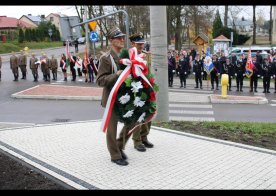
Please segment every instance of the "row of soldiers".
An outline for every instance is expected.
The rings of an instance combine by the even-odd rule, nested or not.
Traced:
[[[50,70],[52,70],[53,78],[53,80],[57,80],[57,74],[58,62],[54,55],[53,54],[51,59],[50,60],[44,52],[40,59],[37,58],[33,52],[29,61],[29,68],[31,69],[33,77],[34,77],[34,82],[38,81],[39,74],[38,76],[38,69],[40,65],[43,76],[43,80],[46,81],[50,81]],[[10,67],[12,71],[14,76],[14,80],[12,81],[18,81],[19,75],[19,67],[20,69],[22,74],[22,78],[20,79],[25,79],[26,81],[27,69],[27,55],[21,50],[20,56],[16,56],[14,51],[13,53],[12,51],[12,55],[10,58]]]
[[[232,85],[232,80],[235,76],[236,80],[237,91],[243,92],[243,81],[245,76],[247,59],[241,54],[238,59],[232,58],[226,58],[225,56],[221,56],[219,59],[217,55],[212,55],[213,68],[210,72],[211,80],[212,90],[214,90],[214,83],[216,83],[216,90],[219,90],[219,80],[222,74],[229,74],[229,83],[228,90],[231,91]],[[202,81],[204,74],[204,58],[201,60],[198,54],[195,55],[195,59],[191,61],[191,57],[184,51],[180,56],[178,64],[175,59],[169,51],[168,54],[168,65],[169,83],[169,87],[172,87],[173,83],[173,76],[176,70],[179,72],[180,84],[180,88],[182,87],[186,88],[186,79],[191,72],[195,75],[195,81],[196,85],[195,88],[202,88]],[[270,93],[270,80],[274,78],[275,84],[275,94],[276,92],[276,77],[275,79],[276,71],[276,59],[275,57],[271,60],[267,58],[261,59],[264,61],[260,61],[260,59],[257,54],[257,56],[253,58],[253,72],[250,78],[250,92],[253,92],[253,87],[255,92],[257,92],[257,88],[258,78],[263,78],[263,86],[264,90],[263,93]]]

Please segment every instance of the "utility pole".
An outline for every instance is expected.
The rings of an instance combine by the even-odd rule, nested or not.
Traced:
[[[272,18],[273,22],[272,33],[272,44],[276,44],[276,6],[273,6],[273,14]]]
[[[85,35],[86,39],[86,44],[88,56],[90,55],[90,50],[91,52],[90,48],[89,33],[88,23],[85,23],[85,33],[86,37]],[[85,12],[84,17],[85,15],[85,20],[89,19],[88,18],[88,6],[85,6]]]
[[[156,77],[156,82],[159,86],[159,91],[157,94],[157,112],[156,121],[169,121],[168,102],[169,97],[168,92],[168,70],[167,47],[167,23],[166,10],[166,6],[150,6],[150,37],[151,41],[152,69],[153,72]]]

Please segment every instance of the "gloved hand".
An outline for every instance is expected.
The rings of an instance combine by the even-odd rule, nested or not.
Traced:
[[[236,76],[237,76],[236,72],[235,75]]]
[[[193,72],[193,75],[195,75],[195,72]],[[185,73],[186,73],[186,72],[185,71]]]
[[[171,71],[174,73],[175,73],[175,70]]]
[[[217,74],[220,75],[220,73]]]
[[[258,79],[260,76],[261,75],[257,75]]]
[[[184,74],[187,74],[187,72],[184,72]]]
[[[245,74],[242,75],[245,76]]]
[[[201,72],[201,76],[202,75],[205,73]]]
[[[232,79],[232,76],[229,77]]]
[[[260,77],[263,79],[263,76]]]
[[[271,79],[273,79],[273,76],[271,76]]]

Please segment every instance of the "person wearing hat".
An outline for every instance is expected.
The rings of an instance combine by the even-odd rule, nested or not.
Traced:
[[[188,77],[188,73],[190,68],[190,57],[187,55],[187,51],[184,50],[180,58],[179,63],[179,72],[180,84],[180,88],[184,87],[185,88],[186,88],[186,78]],[[184,83],[184,86],[183,85]]]
[[[41,71],[43,75],[43,80],[46,81],[46,77],[44,76],[46,76],[45,71],[45,63],[43,62],[47,61],[45,59],[46,54],[43,52],[41,52],[40,63],[41,61]]]
[[[58,63],[57,59],[56,59],[54,54],[53,54],[51,59],[49,60],[51,71],[52,69],[53,80],[57,80],[57,75]]]
[[[50,61],[46,54],[44,52],[43,57],[44,60],[41,64],[41,66],[44,66],[44,77],[45,81],[51,82],[50,81]]]
[[[38,58],[36,58],[34,53],[32,53],[29,64],[31,70],[34,78],[33,82],[37,82],[38,80],[37,81],[38,77],[38,67],[39,63]]]
[[[99,67],[96,82],[99,86],[104,88],[103,89],[101,103],[102,107],[106,107],[107,102],[110,92],[123,70],[119,70],[119,55],[121,51],[124,47],[125,40],[125,36],[118,27],[114,27],[108,32],[107,36],[111,45],[110,49],[100,57],[99,62]],[[106,135],[107,147],[111,157],[111,162],[121,166],[125,166],[129,163],[126,161],[127,157],[123,150],[127,141],[131,135],[126,133],[133,127],[131,127],[124,125],[121,131],[118,139],[116,138],[117,134],[118,117],[116,115],[114,109],[111,114],[110,120],[107,129]]]
[[[137,127],[141,128],[140,129],[133,132],[133,134],[132,138],[134,143],[134,147],[137,151],[141,152],[145,152],[146,150],[146,148],[153,148],[154,145],[150,142],[149,142],[147,137],[149,133],[151,125],[151,121],[147,123]],[[142,56],[143,59],[146,59],[146,57],[151,54],[149,54],[143,50],[145,42],[144,38],[142,33],[138,33],[131,35],[129,38],[131,42],[132,46],[132,47],[136,47],[138,55]],[[150,61],[149,63],[147,59],[147,63],[149,72],[150,74],[151,70]]]
[[[194,88],[199,88],[199,85],[197,84],[200,84],[200,89],[202,89],[202,76],[204,72],[203,64],[202,60],[200,60],[199,54],[196,54],[195,59],[193,62],[193,73],[195,76],[196,87]]]
[[[235,91],[238,91],[243,92],[242,87],[243,89],[243,81],[245,74],[245,70],[246,62],[242,59],[242,55],[239,55],[239,59],[237,60],[235,65],[234,65],[236,80],[237,90]]]
[[[168,79],[169,87],[172,87],[173,85],[173,72],[175,71],[176,67],[176,61],[174,57],[170,51],[168,53]]]
[[[18,58],[18,63],[22,73],[22,78],[20,79],[26,79],[26,73],[27,69],[26,71],[27,61],[27,56],[25,55],[23,50],[20,50],[20,54]]]
[[[262,70],[263,86],[264,90],[263,93],[270,93],[269,88],[270,90],[270,80],[273,75],[273,68],[271,63],[269,63],[269,59],[268,58],[264,58],[264,64],[262,66]]]
[[[253,88],[254,90],[254,92],[259,92],[257,91],[258,81],[259,76],[260,78],[261,70],[261,66],[258,62],[257,64],[257,60],[256,56],[252,58],[252,62],[254,66],[253,67],[253,73],[250,78],[250,91],[248,92],[253,92]]]
[[[234,75],[234,65],[231,63],[229,58],[226,58],[226,61],[223,65],[223,69],[222,73],[224,74],[228,74],[229,81],[228,90],[231,91],[232,81],[232,79]]]
[[[18,81],[19,74],[18,73],[18,57],[16,56],[14,51],[12,51],[12,56],[10,58],[10,67],[12,71],[14,76],[14,80],[12,81]]]
[[[214,90],[214,82],[216,82],[216,90],[219,90],[218,85],[219,87],[219,76],[221,71],[220,70],[220,65],[216,55],[215,53],[212,57],[212,62],[214,66],[214,70],[213,68],[211,72],[210,71],[211,81],[211,86],[212,86],[211,90]]]

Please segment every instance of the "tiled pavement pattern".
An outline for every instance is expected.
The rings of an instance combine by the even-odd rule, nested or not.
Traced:
[[[18,129],[8,129],[4,131],[0,131],[0,148],[9,152],[34,165],[78,189],[199,189],[276,189],[276,151],[268,150],[200,136],[163,129],[152,128],[149,138],[156,146],[152,149],[148,149],[147,152],[138,152],[133,147],[133,142],[129,141],[125,151],[129,158],[129,165],[122,167],[111,162],[107,149],[105,139],[105,134],[99,131],[101,121],[91,121],[87,122],[69,123],[63,124],[47,125]]]

